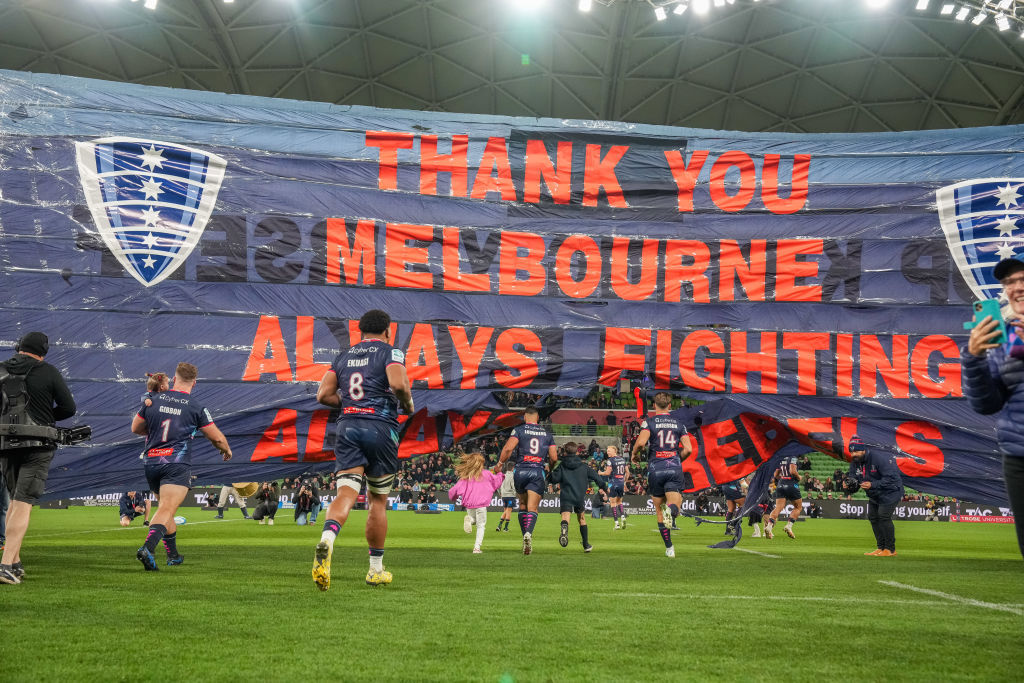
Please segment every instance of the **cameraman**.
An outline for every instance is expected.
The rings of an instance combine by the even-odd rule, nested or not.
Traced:
[[[20,549],[28,528],[32,507],[43,493],[48,474],[49,465],[55,454],[56,443],[47,439],[7,439],[0,442],[0,458],[11,503],[6,523],[7,540],[0,563],[0,583],[19,584],[24,573],[20,557]],[[37,425],[53,427],[56,422],[72,417],[77,409],[71,393],[57,368],[43,361],[49,349],[48,336],[40,332],[29,332],[20,339],[15,349],[16,355],[2,364],[4,378],[0,382],[4,396],[4,413],[0,422],[13,421],[12,406],[8,404],[16,385],[22,381],[27,398],[25,412]]]
[[[1007,325],[1008,340],[1006,344],[991,343],[993,338],[998,335],[997,322],[986,316],[971,331],[967,345],[961,351],[961,359],[964,394],[973,410],[981,414],[998,414],[996,433],[1001,453],[1005,486],[1009,503],[1014,515],[1016,532],[1020,552],[1024,555],[1024,422],[1022,416],[1024,404],[1024,325],[1020,318],[1024,316],[1024,259],[1016,257],[1002,260],[993,268],[993,277],[1000,282],[1013,314]]]
[[[308,523],[313,523],[312,518],[314,514],[314,505],[319,511],[319,502],[318,492],[308,481],[304,481],[300,487],[294,498],[294,518],[297,525],[305,525]]]
[[[278,485],[276,481],[273,482],[263,482],[255,495],[258,502],[253,514],[252,518],[259,521],[259,524],[266,524],[273,525],[280,498]]]
[[[138,516],[144,516],[144,520],[143,525],[148,527],[150,523],[149,520],[151,512],[151,502],[142,492],[136,491],[128,491],[121,496],[119,503],[119,508],[120,524],[123,528],[129,526],[132,520]]]
[[[864,555],[888,557],[896,555],[894,525],[892,521],[892,514],[904,493],[901,475],[894,457],[886,452],[871,452],[858,436],[854,435],[850,440],[849,449],[851,457],[848,478],[859,482],[859,486],[868,496],[868,516],[876,541],[877,549]]]

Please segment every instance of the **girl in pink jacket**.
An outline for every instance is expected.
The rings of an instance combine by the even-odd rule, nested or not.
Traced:
[[[482,553],[481,546],[486,528],[486,518],[487,508],[495,491],[499,488],[505,475],[500,473],[496,474],[484,468],[485,460],[482,453],[474,452],[463,456],[454,469],[460,480],[447,493],[453,502],[460,496],[467,513],[464,523],[464,531],[471,533],[473,523],[477,528],[476,539],[473,551],[474,555]]]

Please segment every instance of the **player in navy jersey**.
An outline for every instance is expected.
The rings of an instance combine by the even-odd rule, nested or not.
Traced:
[[[620,520],[623,530],[626,525],[624,512],[622,503],[626,484],[629,478],[629,469],[626,459],[618,455],[618,449],[614,446],[609,446],[606,450],[607,457],[604,468],[598,473],[609,478],[608,502],[611,507],[614,520],[614,529],[620,529]]]
[[[660,392],[654,395],[655,414],[647,418],[641,423],[640,432],[632,450],[632,460],[638,461],[642,453],[647,449],[648,471],[648,491],[655,502],[658,527],[666,547],[666,556],[675,557],[670,528],[673,519],[678,516],[682,500],[681,493],[684,487],[681,459],[687,457],[691,451],[688,433],[682,422],[669,414],[671,406],[671,394]]]
[[[765,522],[765,535],[769,540],[774,538],[773,528],[787,501],[792,502],[793,506],[789,519],[784,529],[788,536],[795,539],[793,524],[799,517],[802,510],[802,499],[799,487],[797,456],[787,456],[782,459],[779,467],[774,474],[777,481],[775,508]]]
[[[403,351],[391,346],[391,318],[386,312],[374,309],[364,313],[358,324],[363,339],[337,355],[318,387],[317,400],[325,405],[340,409],[335,438],[335,450],[337,474],[337,495],[328,508],[320,542],[316,545],[312,575],[319,590],[327,591],[330,584],[330,564],[335,540],[357,500],[365,475],[368,513],[365,533],[369,549],[369,570],[365,578],[368,586],[392,583],[392,574],[384,569],[382,560],[387,531],[387,497],[392,488],[398,468],[399,427],[398,422],[399,404],[409,416],[415,412]]]
[[[191,475],[191,443],[197,433],[202,433],[221,453],[224,461],[230,460],[232,453],[226,438],[214,423],[209,411],[190,395],[197,381],[197,368],[189,363],[179,363],[176,369],[173,389],[153,395],[150,404],[143,406],[132,422],[132,432],[147,437],[144,453],[145,473],[149,488],[158,494],[158,507],[153,519],[144,545],[138,549],[136,556],[148,572],[158,570],[153,553],[162,538],[165,544],[168,565],[182,564],[183,558],[176,548],[176,525],[173,517],[189,491]]]
[[[557,462],[557,450],[552,436],[547,430],[539,425],[539,413],[536,408],[530,407],[523,412],[524,423],[514,428],[510,437],[503,447],[497,464],[494,468],[495,473],[499,472],[509,458],[515,455],[514,485],[520,504],[518,518],[523,538],[523,555],[529,555],[532,551],[532,535],[537,518],[539,502],[545,490],[545,465],[547,461],[552,465]]]

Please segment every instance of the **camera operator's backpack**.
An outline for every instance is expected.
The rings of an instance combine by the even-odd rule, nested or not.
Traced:
[[[27,411],[29,397],[26,382],[27,376],[31,369],[22,374],[11,373],[6,367],[0,364],[0,451],[51,446],[57,437],[57,428],[41,425],[35,422]]]

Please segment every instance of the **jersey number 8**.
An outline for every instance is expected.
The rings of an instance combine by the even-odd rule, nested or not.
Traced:
[[[350,377],[348,390],[350,398],[354,400],[359,400],[363,398],[365,394],[362,384],[363,384],[363,377],[361,373],[355,372]]]

